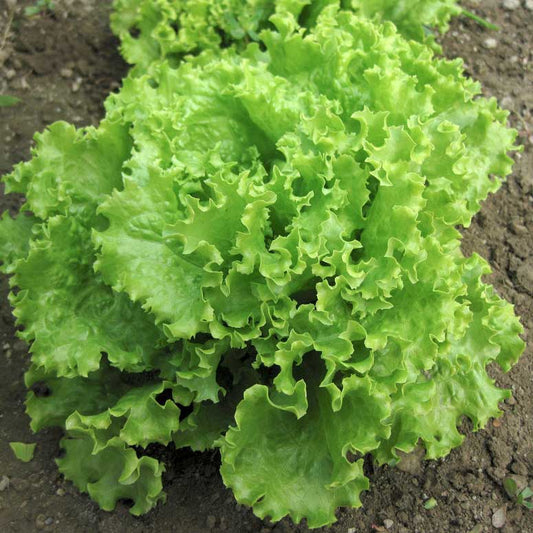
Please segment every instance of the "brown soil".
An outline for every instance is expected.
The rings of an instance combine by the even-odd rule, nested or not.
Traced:
[[[507,497],[501,483],[512,473],[531,482],[533,459],[531,452],[532,426],[533,243],[530,235],[533,228],[533,125],[531,115],[533,105],[532,44],[533,12],[524,5],[514,10],[505,10],[497,0],[486,0],[482,7],[471,1],[469,7],[501,27],[501,32],[492,32],[463,17],[455,21],[443,44],[447,57],[463,56],[469,74],[483,82],[486,94],[496,96],[512,113],[509,121],[519,130],[524,152],[516,155],[516,170],[502,190],[487,201],[464,238],[464,253],[478,252],[489,260],[495,272],[490,278],[502,296],[514,303],[525,327],[529,350],[508,376],[492,370],[500,386],[514,389],[514,397],[503,405],[505,416],[474,435],[467,427],[465,444],[440,462],[411,461],[409,472],[384,467],[371,470],[371,489],[363,498],[363,509],[338,511],[339,523],[322,531],[345,533],[381,531],[385,523],[391,532],[491,532],[494,512],[507,513],[502,532],[524,533],[533,531],[533,514]],[[115,532],[157,532],[202,533],[211,531],[246,532],[304,532],[308,529],[285,520],[274,526],[255,517],[250,510],[238,505],[219,479],[217,453],[195,454],[183,451],[165,453],[167,502],[143,518],[135,519],[121,503],[113,513],[105,513],[60,476],[52,459],[58,455],[59,430],[48,430],[32,436],[24,410],[25,391],[22,378],[27,362],[27,347],[14,336],[15,329],[6,299],[7,283],[3,279],[0,318],[0,531]],[[116,51],[116,43],[107,27],[109,3],[95,0],[56,0],[54,12],[27,19],[21,9],[32,2],[0,0],[0,93],[18,96],[22,102],[13,108],[0,108],[0,174],[8,171],[15,162],[28,157],[33,132],[60,118],[81,125],[96,123],[103,114],[102,102],[106,94],[117,87],[126,69]],[[8,445],[10,441],[37,442],[35,459],[26,465],[15,459]],[[0,197],[0,209],[15,208],[18,200]],[[437,500],[437,507],[427,511],[422,503],[431,496]],[[9,6],[16,4],[13,19],[8,30]],[[1,45],[4,31],[7,38],[3,49]]]

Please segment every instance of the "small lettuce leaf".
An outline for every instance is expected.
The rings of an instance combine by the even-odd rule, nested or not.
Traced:
[[[19,442],[10,442],[9,445],[16,457],[16,458],[25,463],[29,462],[33,459],[36,443],[30,443],[30,444]]]

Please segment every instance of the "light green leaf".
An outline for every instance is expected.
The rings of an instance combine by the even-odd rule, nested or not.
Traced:
[[[377,447],[381,439],[387,438],[390,429],[383,422],[389,411],[387,398],[372,387],[368,380],[354,377],[345,380],[343,391],[334,407],[329,393],[323,389],[309,393],[309,411],[296,417],[290,404],[284,405],[272,398],[267,387],[256,385],[248,390],[235,415],[237,426],[230,429],[221,443],[222,464],[221,473],[225,484],[231,488],[239,502],[252,506],[259,517],[276,521],[289,514],[296,524],[305,516],[310,528],[319,527],[335,521],[334,511],[339,506],[360,507],[359,493],[368,488],[368,481],[363,472],[361,459],[351,463],[347,456],[348,452],[364,454]]]
[[[4,212],[0,221],[0,257],[3,263],[0,269],[7,274],[12,274],[15,270],[17,261],[25,258],[29,251],[33,228],[37,221],[34,217],[25,215],[24,213],[19,214],[16,218],[11,218],[8,212]]]
[[[0,95],[0,107],[10,107],[15,105],[20,102],[19,98],[8,95]]]
[[[25,330],[19,335],[31,344],[32,361],[37,366],[41,366],[58,376],[83,377],[98,369],[104,351],[112,365],[124,370],[135,371],[148,369],[150,357],[156,350],[161,334],[147,315],[123,295],[117,295],[95,275],[92,268],[93,254],[88,231],[74,219],[59,216],[51,219],[43,228],[40,237],[32,243],[27,258],[19,262],[12,283],[22,289],[10,298],[18,324],[25,325]]]
[[[65,456],[56,460],[60,472],[83,492],[88,492],[91,498],[97,502],[101,508],[107,511],[112,511],[119,499],[131,499],[135,504],[128,510],[134,515],[139,515],[147,512],[160,502],[165,500],[165,495],[162,491],[162,485],[161,478],[164,468],[157,460],[147,456],[139,458],[133,449],[125,446],[124,442],[117,438],[110,441],[104,449],[94,454],[92,440],[88,436],[72,438],[67,437],[61,440],[61,446],[65,451]]]
[[[25,463],[29,462],[33,459],[35,447],[36,447],[36,443],[29,444],[20,442],[10,442],[9,445],[16,457],[16,458]]]

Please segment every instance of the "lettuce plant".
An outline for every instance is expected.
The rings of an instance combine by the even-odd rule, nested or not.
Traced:
[[[126,61],[137,66],[137,71],[144,71],[155,61],[164,57],[171,61],[179,61],[184,55],[206,49],[217,50],[221,47],[235,45],[240,51],[250,42],[259,41],[261,30],[272,28],[270,17],[275,14],[279,17],[296,18],[302,27],[312,28],[320,12],[327,6],[334,5],[380,22],[392,20],[404,36],[420,41],[425,40],[431,27],[445,32],[450,17],[461,12],[456,0],[247,0],[116,0],[111,21],[113,30],[121,40],[121,49]]]
[[[153,444],[220,449],[224,483],[260,517],[306,519],[311,528],[333,523],[338,506],[360,506],[360,493],[370,485],[363,472],[363,456],[369,454],[380,464],[395,464],[399,454],[423,445],[427,458],[443,457],[464,440],[456,426],[467,416],[476,430],[501,413],[497,405],[511,393],[497,388],[485,369],[492,361],[507,372],[522,353],[521,328],[512,308],[480,279],[490,268],[480,256],[463,257],[457,225],[468,226],[483,200],[511,170],[515,132],[505,126],[507,114],[494,101],[479,97],[479,84],[462,76],[461,62],[436,59],[428,46],[404,39],[391,24],[381,25],[333,6],[323,10],[310,30],[303,30],[295,17],[273,15],[261,38],[266,50],[253,42],[240,54],[232,48],[188,58],[176,68],[165,61],[154,66],[147,75],[127,77],[121,92],[108,98],[106,118],[96,130],[56,123],[38,137],[34,157],[5,178],[7,190],[24,194],[27,202],[15,220],[5,214],[0,227],[0,253],[13,288],[10,298],[23,338],[31,344],[27,407],[34,431],[49,426],[62,426],[64,456],[57,461],[61,472],[108,511],[123,497],[133,501],[132,513],[144,513],[162,499],[162,464],[153,456]]]

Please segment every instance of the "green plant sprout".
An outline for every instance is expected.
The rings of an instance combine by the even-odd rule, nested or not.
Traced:
[[[28,17],[32,17],[36,15],[41,14],[47,11],[53,12],[55,8],[55,3],[51,0],[37,0],[33,5],[26,7],[24,11],[24,15]]]
[[[521,487],[513,477],[509,477],[504,480],[503,485],[506,492],[512,500],[528,509],[533,509],[533,502],[530,501],[533,495],[533,491],[526,485],[525,487]]]
[[[500,31],[500,27],[496,25],[468,10],[463,8],[462,11],[462,15],[473,20],[483,27],[487,29],[496,31]]]

